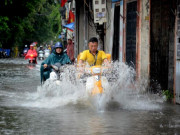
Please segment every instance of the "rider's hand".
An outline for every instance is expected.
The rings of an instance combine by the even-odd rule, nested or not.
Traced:
[[[111,65],[107,59],[104,59],[104,63],[106,67],[111,68]]]
[[[78,70],[81,74],[82,73],[84,72],[84,67],[79,67]]]
[[[45,67],[43,68],[47,68],[47,64],[42,65]]]

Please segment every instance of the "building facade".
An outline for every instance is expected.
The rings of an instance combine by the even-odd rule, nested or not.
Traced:
[[[89,38],[94,36],[99,38],[99,49],[103,49],[106,53],[110,53],[113,61],[119,60],[118,61],[127,63],[128,65],[133,66],[137,74],[136,79],[138,80],[145,79],[150,80],[148,84],[153,92],[159,92],[159,90],[168,90],[174,93],[175,98],[175,102],[180,102],[180,88],[178,83],[180,80],[180,67],[179,60],[180,56],[179,45],[180,40],[179,39],[180,11],[179,0],[110,0],[106,0],[106,6],[105,10],[106,20],[104,23],[100,24],[94,22],[94,5],[93,1],[97,1],[102,2],[99,0],[75,0],[75,29],[74,33],[75,47],[75,54],[76,56],[81,52],[86,49],[88,49],[88,42]],[[160,84],[161,87],[156,88],[157,84]]]

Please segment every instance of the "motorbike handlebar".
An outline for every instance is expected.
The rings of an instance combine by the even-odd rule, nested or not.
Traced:
[[[111,68],[104,66],[93,66],[91,67],[85,67],[84,69],[84,73],[93,74],[101,74],[105,72],[109,72],[107,71]]]
[[[50,69],[51,68],[55,70],[55,71],[59,71],[60,70],[60,66],[54,65],[47,65],[47,67],[45,67],[45,69],[48,68]]]

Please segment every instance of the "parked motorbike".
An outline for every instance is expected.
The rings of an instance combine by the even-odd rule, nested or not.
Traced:
[[[49,49],[45,49],[44,52],[44,59],[46,59],[50,54],[50,50]]]
[[[0,58],[7,58],[8,56],[7,57],[7,52],[3,51],[0,51]]]
[[[43,50],[39,50],[38,55],[38,59],[40,60],[44,60],[44,54]]]
[[[0,50],[0,58],[8,58],[8,55],[6,51],[2,50]]]

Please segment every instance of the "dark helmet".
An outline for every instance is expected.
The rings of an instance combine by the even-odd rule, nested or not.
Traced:
[[[57,42],[54,47],[55,48],[63,48],[63,44],[62,46],[61,42]]]

